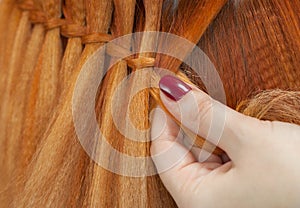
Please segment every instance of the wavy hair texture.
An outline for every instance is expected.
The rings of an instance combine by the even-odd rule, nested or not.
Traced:
[[[177,59],[163,54],[147,53],[138,53],[122,59],[116,56],[116,52],[148,49],[163,48],[187,57],[193,48],[181,47],[150,35],[141,36],[136,42],[118,46],[121,42],[116,41],[114,47],[106,47],[105,53],[99,53],[99,49],[113,39],[136,32],[149,31],[157,31],[168,32],[184,38],[198,45],[208,56],[216,67],[224,86],[228,105],[247,115],[264,120],[277,120],[300,125],[299,65],[300,61],[300,2],[296,0],[175,0],[1,0],[0,5],[0,123],[0,207],[176,207],[175,203],[157,175],[136,177],[124,176],[111,172],[94,161],[100,160],[112,167],[116,167],[124,171],[156,170],[154,166],[146,157],[150,156],[150,137],[149,133],[151,111],[157,104],[161,104],[157,88],[151,88],[136,92],[139,87],[158,82],[160,77],[154,67],[166,68],[183,80],[206,90],[201,78],[194,71]],[[127,155],[144,158],[140,163],[128,163],[122,160],[117,160],[113,151],[99,142],[103,138],[116,150]],[[80,121],[87,137],[85,141],[79,141],[74,124],[74,114],[87,119]],[[101,75],[105,75],[93,98],[86,97],[93,90],[89,84]],[[91,110],[78,111],[79,107],[84,108],[91,102],[95,102],[94,110],[97,122],[93,124]],[[198,136],[194,145],[202,147],[204,140]],[[116,61],[106,73],[100,68]],[[76,85],[78,78],[83,73],[85,80]],[[115,122],[112,112],[119,117],[119,127]],[[214,154],[223,154],[222,150],[216,148]],[[92,153],[87,155],[81,143]],[[95,75],[90,69],[99,69]],[[138,73],[147,68],[147,74]],[[97,132],[98,127],[102,133],[102,138]],[[74,99],[75,88],[78,100]],[[127,135],[120,131],[120,125]],[[121,83],[125,83],[120,90]]]

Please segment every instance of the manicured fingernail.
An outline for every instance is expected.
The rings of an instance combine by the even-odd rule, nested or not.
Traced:
[[[159,83],[159,86],[162,92],[168,97],[175,101],[177,101],[179,100],[192,89],[192,88],[182,81],[177,78],[173,76],[168,75],[163,77],[162,77]]]

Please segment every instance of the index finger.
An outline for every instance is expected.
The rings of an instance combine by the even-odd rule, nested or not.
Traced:
[[[180,129],[178,125],[167,115],[160,109],[159,110],[155,110],[152,121],[151,136],[152,140],[151,151],[152,158],[157,168],[159,174],[164,184],[173,196],[179,195],[183,188],[187,187],[187,184],[191,184],[201,177],[209,173],[216,168],[220,167],[222,165],[220,163],[210,162],[199,163],[190,151],[183,145],[179,142],[182,138],[182,134],[180,134]]]

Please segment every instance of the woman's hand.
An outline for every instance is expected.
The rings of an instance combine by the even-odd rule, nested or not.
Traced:
[[[200,207],[207,208],[228,207],[233,208],[252,207],[300,207],[300,127],[296,125],[280,122],[261,121],[257,119],[243,115],[214,100],[203,92],[180,81],[174,77],[166,76],[160,81],[161,98],[165,106],[183,125],[199,135],[206,138],[217,145],[225,151],[230,160],[225,163],[223,159],[196,148],[187,148],[188,144],[178,125],[160,109],[156,109],[153,116],[151,134],[152,140],[151,153],[157,169],[164,184],[177,203],[179,207]]]

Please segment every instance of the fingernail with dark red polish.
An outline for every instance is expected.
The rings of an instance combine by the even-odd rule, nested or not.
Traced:
[[[192,90],[192,88],[182,81],[177,78],[173,76],[168,75],[163,77],[162,77],[159,83],[159,86],[162,92],[168,97],[175,101],[177,101],[179,100],[186,94],[190,91]]]

